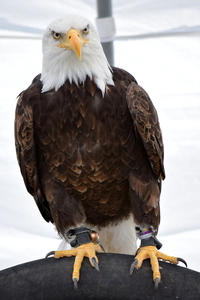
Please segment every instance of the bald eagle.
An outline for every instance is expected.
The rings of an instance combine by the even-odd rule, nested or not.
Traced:
[[[71,249],[55,251],[54,258],[73,255],[80,258],[75,260],[73,278],[76,286],[79,279],[80,264],[84,256],[89,257],[91,264],[98,269],[97,251],[102,251],[99,245],[103,244],[106,251],[132,254],[136,253],[136,232],[141,241],[141,246],[130,270],[141,266],[143,260],[149,257],[155,257],[165,259],[177,264],[180,259],[164,255],[158,251],[159,245],[156,236],[160,220],[160,210],[159,206],[161,187],[161,182],[165,177],[163,161],[163,144],[161,131],[156,110],[147,93],[137,83],[134,77],[124,70],[110,66],[103,51],[95,28],[87,19],[78,16],[68,15],[53,22],[47,27],[43,37],[43,60],[42,73],[35,77],[30,86],[19,95],[16,111],[15,124],[15,140],[17,156],[22,175],[28,192],[32,195],[44,219],[55,224],[57,231],[70,246]],[[156,263],[152,265],[154,275],[153,276],[156,286],[160,281],[160,276],[158,263],[156,258]]]

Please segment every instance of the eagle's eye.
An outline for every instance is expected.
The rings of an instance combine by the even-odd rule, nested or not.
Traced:
[[[61,38],[61,34],[56,32],[53,32],[52,34],[54,39],[57,40],[59,40]]]
[[[84,28],[83,31],[84,34],[88,34],[89,32],[89,25],[86,25],[88,26]]]

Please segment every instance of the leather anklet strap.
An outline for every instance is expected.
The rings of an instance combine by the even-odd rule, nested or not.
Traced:
[[[158,250],[162,247],[162,243],[159,242],[159,241],[154,235],[151,229],[144,231],[139,231],[137,234],[138,237],[141,241],[141,245],[140,247],[152,246],[156,246]]]
[[[83,244],[90,243],[91,241],[91,236],[92,230],[88,228],[84,227],[77,227],[79,228],[70,229],[67,233],[67,237],[70,239],[74,236],[76,237],[71,241],[70,241],[70,245],[73,247],[77,247]]]

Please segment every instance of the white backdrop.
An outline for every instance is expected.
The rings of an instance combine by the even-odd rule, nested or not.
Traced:
[[[175,256],[183,257],[188,263],[190,268],[200,271],[199,251],[200,241],[200,223],[199,218],[200,212],[199,197],[200,175],[200,36],[200,2],[192,0],[177,1],[146,0],[128,1],[113,0],[113,13],[115,18],[118,36],[125,36],[161,32],[183,31],[187,33],[178,36],[155,38],[120,40],[115,41],[115,65],[125,69],[134,75],[140,85],[148,92],[158,111],[165,144],[165,165],[167,177],[163,184],[161,203],[162,218],[158,237],[164,245],[162,251]],[[95,6],[95,1],[46,1],[22,1],[0,0],[0,62],[1,66],[0,79],[0,208],[0,269],[28,261],[44,257],[46,253],[57,248],[60,242],[52,224],[46,223],[42,218],[32,198],[25,189],[15,155],[13,127],[16,98],[19,93],[28,86],[35,75],[41,72],[41,63],[42,59],[40,39],[20,39],[19,36],[40,37],[46,26],[54,19],[64,14],[70,13],[83,15],[95,22],[96,13]]]

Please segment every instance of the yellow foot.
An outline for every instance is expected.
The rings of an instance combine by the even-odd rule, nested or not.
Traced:
[[[178,264],[179,261],[183,262],[186,266],[187,268],[187,265],[185,261],[183,259],[176,257],[166,255],[163,253],[157,250],[158,249],[154,246],[147,246],[139,248],[136,256],[131,266],[130,271],[130,276],[134,270],[134,269],[138,269],[141,267],[144,260],[149,258],[150,260],[151,267],[153,272],[153,279],[155,283],[155,289],[157,289],[159,284],[161,280],[161,275],[159,269],[159,264],[158,259],[161,259],[165,261],[169,261],[169,262],[174,264]]]
[[[54,258],[59,259],[57,258],[66,257],[75,256],[75,260],[73,268],[72,279],[74,283],[74,286],[77,290],[77,284],[79,280],[80,276],[80,271],[82,262],[84,258],[84,257],[88,257],[90,262],[92,266],[96,268],[97,272],[98,270],[99,272],[98,259],[96,255],[96,252],[102,252],[102,250],[99,244],[91,242],[92,243],[83,244],[77,247],[70,250],[58,251],[54,251],[50,252],[46,255],[46,259],[49,255],[54,255]]]

